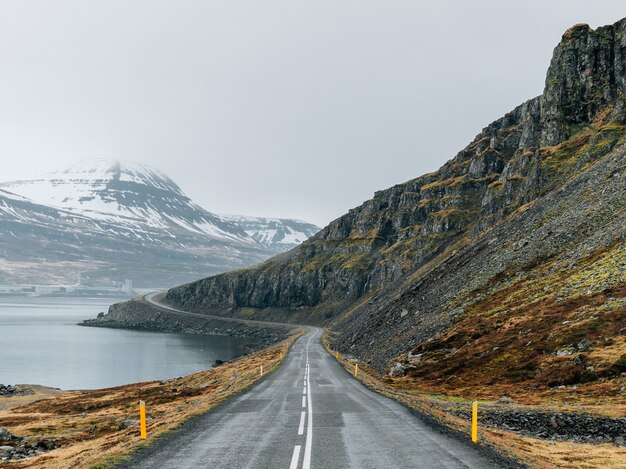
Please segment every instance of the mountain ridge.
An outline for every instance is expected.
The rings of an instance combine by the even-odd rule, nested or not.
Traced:
[[[1,281],[7,283],[42,283],[53,282],[72,283],[82,274],[107,282],[132,278],[136,283],[152,286],[166,285],[172,281],[198,278],[208,274],[257,263],[278,252],[293,247],[288,244],[261,243],[235,223],[208,211],[193,202],[170,177],[147,165],[133,162],[102,158],[81,160],[70,167],[41,177],[0,183],[0,229],[3,233],[4,254],[0,260]],[[53,271],[56,263],[70,260],[76,263],[66,263],[68,272]],[[20,232],[29,243],[21,242],[15,232]],[[284,220],[279,225],[292,221]]]

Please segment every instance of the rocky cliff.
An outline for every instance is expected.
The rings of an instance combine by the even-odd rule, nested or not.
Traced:
[[[607,209],[619,210],[619,200],[623,201],[623,154],[626,95],[626,19],[592,31],[587,25],[577,25],[566,31],[551,61],[542,95],[529,100],[484,128],[476,138],[438,171],[376,193],[374,197],[333,222],[296,249],[273,258],[255,268],[226,273],[171,289],[165,301],[187,310],[231,316],[317,323],[335,320],[334,326],[340,334],[336,343],[357,353],[376,354],[379,367],[397,352],[426,339],[449,326],[460,315],[446,306],[456,292],[483,287],[493,276],[537,262],[539,254],[552,256],[586,239],[581,227],[589,224],[588,210],[598,210],[607,223],[620,219]],[[383,301],[391,301],[396,295],[417,301],[406,313]],[[378,331],[388,331],[394,344],[380,343],[374,353]],[[558,208],[552,225],[545,222],[541,214]],[[432,301],[426,298],[423,285],[432,285]],[[583,186],[594,192],[596,199],[586,192],[574,191]],[[525,238],[543,235],[540,245]],[[427,313],[431,319],[423,324],[421,312]],[[461,269],[473,261],[473,271]],[[522,243],[523,257],[514,243]],[[617,176],[607,172],[609,165]]]

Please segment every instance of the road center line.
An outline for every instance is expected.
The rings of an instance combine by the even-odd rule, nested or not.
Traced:
[[[301,447],[300,445],[295,445],[290,465],[290,469],[297,469],[299,458]]]
[[[302,435],[304,432],[304,427],[306,412],[304,411],[302,411],[298,430],[298,435]]]
[[[308,370],[307,369],[306,380],[307,386],[309,390],[308,399],[308,410],[307,427],[306,442],[305,447],[303,464],[302,469],[310,469],[311,464],[312,442],[313,433],[312,426],[313,416],[312,405],[311,401],[312,391],[310,385],[310,379]],[[308,356],[308,350],[310,342],[313,336],[313,334],[309,339],[307,346],[307,358]],[[308,357],[307,359],[307,366],[308,364]]]

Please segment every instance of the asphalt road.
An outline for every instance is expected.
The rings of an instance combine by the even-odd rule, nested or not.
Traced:
[[[270,469],[349,468],[487,468],[496,466],[474,447],[434,428],[394,401],[369,390],[343,369],[324,349],[320,341],[321,329],[314,329],[296,341],[281,367],[244,393],[229,400],[205,414],[191,420],[181,428],[136,454],[124,467],[173,469],[190,468],[266,468]]]

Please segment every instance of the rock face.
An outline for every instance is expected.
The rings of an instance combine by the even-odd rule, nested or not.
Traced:
[[[333,320],[341,335],[336,345],[372,351],[380,340],[377,363],[382,364],[408,343],[428,338],[449,324],[462,313],[441,310],[452,292],[441,288],[476,288],[507,268],[537,260],[538,242],[544,255],[551,255],[571,244],[590,220],[579,215],[587,209],[579,203],[590,199],[582,191],[612,186],[613,194],[594,192],[597,197],[592,202],[606,225],[619,226],[606,204],[623,202],[624,160],[623,153],[626,95],[626,19],[594,31],[582,24],[568,30],[555,50],[547,75],[544,92],[487,126],[469,145],[437,171],[376,193],[374,197],[330,224],[299,247],[253,268],[222,274],[171,289],[165,300],[184,309],[203,313],[317,323]],[[558,208],[573,215],[542,230],[541,213]],[[421,330],[418,336],[409,340],[401,330],[407,323]],[[387,331],[391,335],[371,340],[372,331]],[[476,270],[463,269],[471,261]],[[388,338],[399,347],[388,347]],[[432,318],[418,326],[423,317]],[[596,245],[608,240],[597,238]]]

